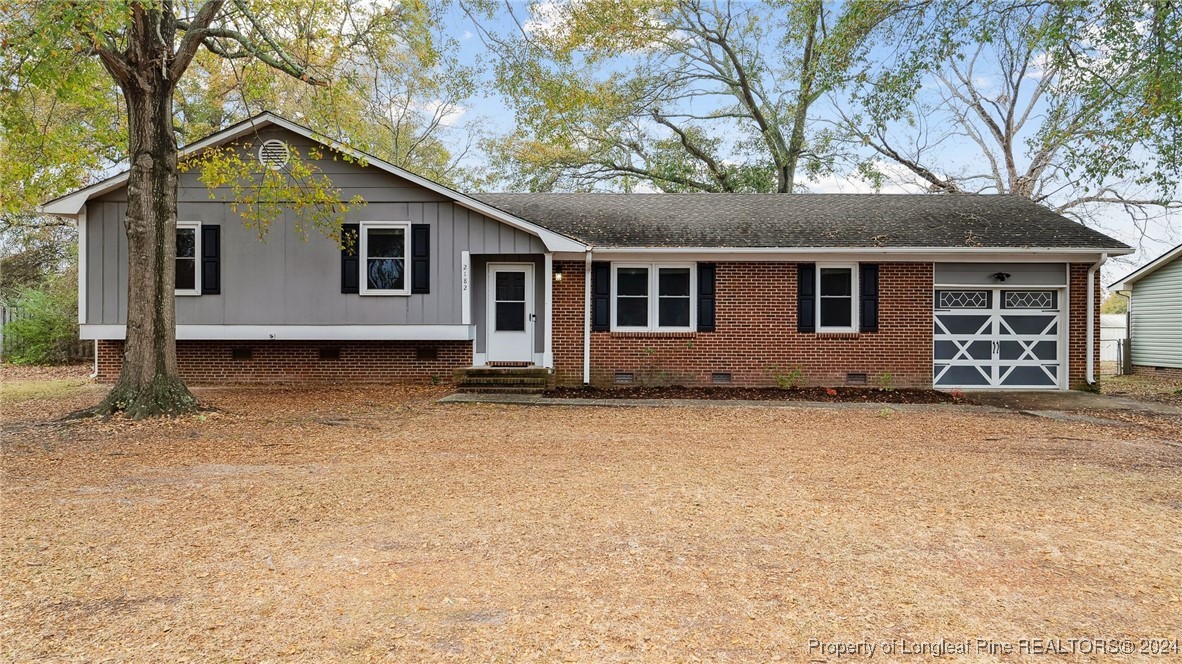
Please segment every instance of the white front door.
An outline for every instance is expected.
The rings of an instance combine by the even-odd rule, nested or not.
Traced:
[[[1057,388],[1062,386],[1066,363],[1063,353],[1063,317],[1062,292],[1057,289],[1035,289],[973,288],[937,289],[935,294],[934,365],[933,383],[936,388],[1003,388],[1014,389]]]
[[[489,362],[533,362],[533,333],[535,316],[533,299],[533,264],[488,264],[487,287],[488,293],[486,315],[487,341],[487,358]]]

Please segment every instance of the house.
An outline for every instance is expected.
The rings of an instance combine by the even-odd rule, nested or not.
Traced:
[[[1128,313],[1131,360],[1134,373],[1152,373],[1174,379],[1182,379],[1182,246],[1181,244],[1112,285],[1111,289],[1129,298]]]
[[[180,177],[176,303],[178,364],[190,380],[226,381],[448,380],[456,367],[536,367],[551,371],[558,384],[661,382],[692,384],[773,385],[785,375],[816,385],[880,383],[948,388],[1071,388],[1092,382],[1099,349],[1097,268],[1110,256],[1131,253],[1130,247],[1018,197],[973,195],[551,194],[464,194],[358,152],[275,115],[263,114],[203,139],[182,151],[182,159],[214,146],[230,146],[279,169],[291,153],[320,145],[364,161],[325,158],[318,163],[347,198],[360,194],[369,204],[350,211],[342,232],[359,240],[344,250],[334,237],[301,239],[287,218],[260,241],[233,210],[228,188],[210,192],[191,171]],[[127,250],[123,227],[126,173],[48,202],[43,212],[77,219],[80,231],[80,335],[97,341],[97,374],[111,381],[119,372],[126,311]]]

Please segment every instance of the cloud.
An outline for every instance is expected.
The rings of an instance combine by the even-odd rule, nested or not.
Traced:
[[[474,37],[474,33],[470,30],[465,30],[460,37],[460,41],[466,41],[471,39]]]

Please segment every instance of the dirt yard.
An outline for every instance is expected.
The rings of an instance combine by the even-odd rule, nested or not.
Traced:
[[[1012,414],[862,409],[582,408],[436,404],[439,388],[206,389],[198,395],[221,410],[173,422],[45,424],[48,419],[97,400],[102,390],[83,381],[55,390],[21,391],[6,377],[0,543],[0,655],[8,660],[234,661],[295,660],[592,661],[853,661],[809,646],[810,641],[871,643],[1084,638],[1182,639],[1182,447],[1169,427],[1058,421]]]

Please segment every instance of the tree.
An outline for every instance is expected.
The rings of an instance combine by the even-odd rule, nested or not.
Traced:
[[[858,170],[878,184],[886,177],[886,166],[895,166],[932,191],[1011,194],[1022,196],[1083,221],[1096,223],[1103,210],[1117,211],[1133,221],[1143,235],[1182,206],[1177,184],[1182,168],[1182,7],[1168,0],[1149,3],[990,2],[964,7],[956,2],[934,3],[931,20],[901,57],[853,90],[853,110],[841,112],[840,133],[865,150]]]
[[[3,17],[3,81],[15,91],[31,88],[50,98],[76,100],[78,72],[93,57],[118,87],[125,110],[129,172],[125,226],[129,255],[129,293],[123,369],[114,388],[94,413],[125,412],[134,417],[176,414],[193,411],[198,405],[177,372],[173,299],[178,155],[174,126],[174,96],[185,73],[202,48],[226,60],[254,60],[312,86],[327,86],[331,70],[320,65],[325,44],[369,36],[396,39],[402,24],[425,26],[422,6],[412,3],[386,8],[309,1],[275,2],[240,0],[125,0],[94,2],[24,0],[9,4]]]
[[[1103,300],[1101,304],[1101,314],[1122,314],[1127,313],[1128,298],[1116,292],[1110,292]]]
[[[835,5],[816,0],[782,0],[745,3],[711,0],[636,2],[628,0],[585,0],[557,5],[539,2],[530,4],[532,20],[522,23],[511,4],[477,3],[468,5],[473,16],[509,13],[520,28],[516,34],[481,33],[498,58],[497,83],[516,113],[519,130],[492,145],[497,165],[510,174],[513,186],[532,189],[618,187],[629,189],[641,182],[665,191],[795,191],[800,171],[824,171],[831,157],[811,130],[813,105],[865,69],[873,33],[881,23],[906,7],[900,2],[855,0]]]

